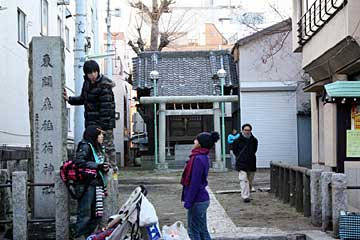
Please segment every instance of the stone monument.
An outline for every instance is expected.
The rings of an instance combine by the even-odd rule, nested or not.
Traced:
[[[31,180],[35,183],[54,183],[55,170],[58,170],[63,161],[67,159],[67,151],[66,147],[67,137],[67,111],[65,102],[63,98],[63,90],[65,86],[65,81],[64,62],[65,60],[63,40],[59,37],[34,37],[30,43],[29,54],[29,104],[31,131],[32,161],[31,172]],[[36,218],[55,218],[55,191],[53,186],[33,187],[33,216]]]

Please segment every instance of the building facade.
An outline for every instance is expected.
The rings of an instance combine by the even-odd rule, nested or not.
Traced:
[[[297,165],[307,166],[311,165],[311,154],[304,155],[304,153],[310,153],[310,116],[307,114],[309,105],[310,98],[309,94],[303,94],[303,72],[301,68],[301,54],[292,52],[291,19],[278,23],[237,41],[232,51],[234,57],[237,65],[239,79],[240,111],[240,124],[249,123],[254,127],[253,133],[259,139],[259,145],[257,155],[257,167],[262,168],[268,168],[270,165],[270,161],[279,161]],[[301,130],[301,134],[297,133]]]
[[[67,16],[71,15],[70,6],[60,5],[54,0],[43,0],[31,1],[21,0],[9,1],[1,1],[0,20],[3,24],[0,25],[1,36],[0,37],[0,76],[2,88],[0,99],[0,109],[6,117],[0,118],[0,144],[4,145],[23,146],[30,145],[30,130],[28,100],[28,50],[29,44],[33,36],[60,36],[64,39],[65,47],[65,60],[66,84],[70,92],[74,90],[73,69],[73,52],[74,22],[73,18]],[[68,109],[70,117],[69,124],[69,138],[73,138],[73,116],[71,108]]]
[[[312,142],[312,161],[313,167],[318,167],[332,171],[345,173],[348,178],[348,185],[360,186],[360,156],[359,151],[360,147],[359,140],[359,96],[360,52],[359,41],[360,33],[358,13],[360,9],[360,2],[355,0],[328,1],[316,0],[307,1],[303,0],[293,0],[293,30],[293,51],[302,52],[302,67],[311,77],[311,82],[303,89],[311,94]],[[360,208],[359,198],[360,193],[356,191],[349,191],[349,204],[354,207]]]

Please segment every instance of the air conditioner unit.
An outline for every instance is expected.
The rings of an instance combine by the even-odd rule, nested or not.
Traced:
[[[57,3],[57,5],[70,5],[70,0],[58,0]]]

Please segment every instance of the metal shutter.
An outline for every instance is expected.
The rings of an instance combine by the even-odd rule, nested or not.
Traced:
[[[297,129],[296,106],[296,96],[294,91],[272,91],[262,92],[241,92],[240,97],[241,124],[250,123],[253,127],[253,134],[257,137],[259,144],[257,155],[257,168],[268,168],[270,161],[280,161],[297,165],[298,161],[297,144]]]

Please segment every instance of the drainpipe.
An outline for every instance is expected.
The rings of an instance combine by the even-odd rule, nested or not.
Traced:
[[[112,39],[111,28],[111,22],[110,5],[110,0],[107,0],[107,16],[106,20],[107,28],[107,53],[110,54],[111,52]],[[112,55],[110,55],[110,56],[106,58],[106,67],[107,65],[106,73],[107,75],[111,80],[112,76]]]
[[[83,81],[83,65],[85,61],[85,37],[86,15],[86,0],[76,0],[76,7],[75,30],[75,36],[74,59],[74,67],[75,89],[75,95],[78,96],[82,93],[81,92]],[[75,133],[75,143],[80,142],[84,129],[84,110],[83,106],[79,106],[75,108],[75,125],[74,129]]]

